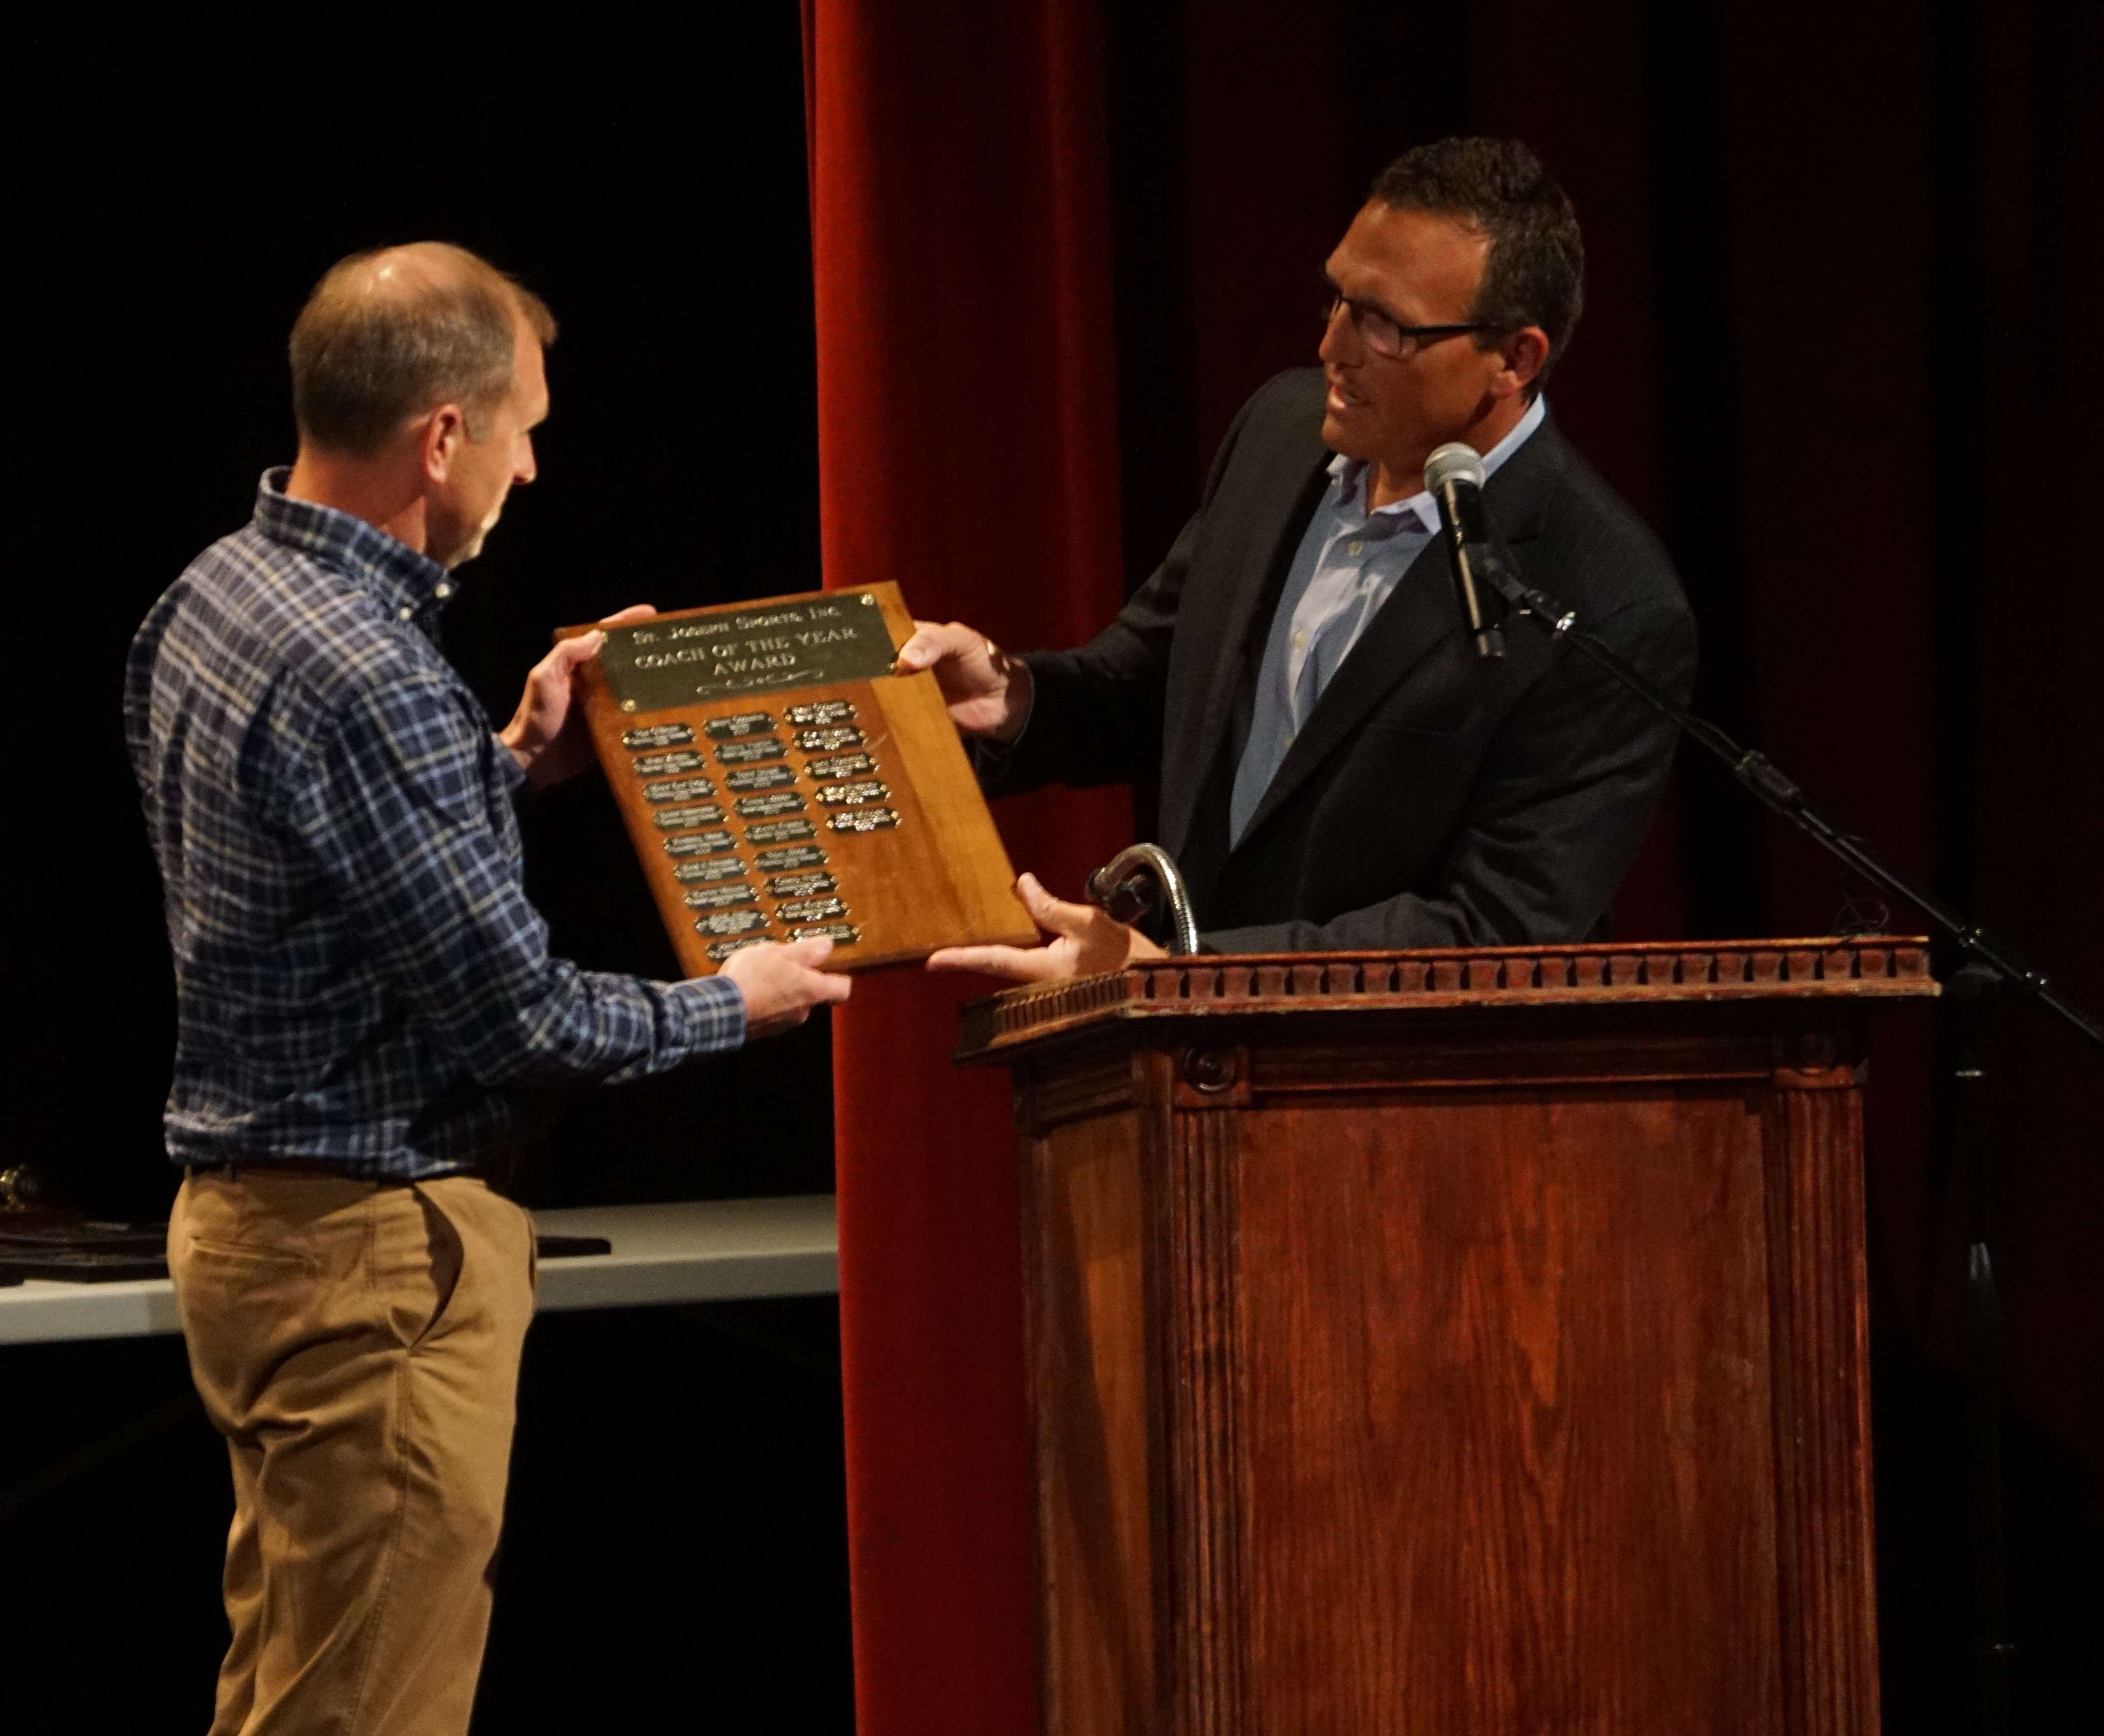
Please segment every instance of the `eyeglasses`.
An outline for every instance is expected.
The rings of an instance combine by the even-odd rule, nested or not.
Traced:
[[[1334,292],[1321,314],[1326,327],[1334,323],[1340,309],[1347,314],[1355,331],[1375,354],[1388,358],[1399,359],[1412,354],[1426,344],[1454,336],[1498,330],[1497,326],[1484,322],[1414,326],[1404,326],[1379,309]]]

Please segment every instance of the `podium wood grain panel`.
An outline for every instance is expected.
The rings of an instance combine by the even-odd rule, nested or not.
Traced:
[[[1863,1025],[1879,1004],[1936,993],[1919,941],[1808,941],[1686,947],[1598,947],[1188,960],[996,997],[966,1009],[959,1057],[1014,1068],[1023,1173],[1032,1413],[1037,1471],[1043,1728],[1060,1736],[1165,1731],[1223,1736],[1472,1730],[1868,1736],[1878,1728],[1861,1170]]]
[[[892,651],[913,629],[895,585],[755,600],[722,608],[672,612],[608,632],[608,645],[579,675],[591,737],[683,969],[693,977],[711,973],[739,941],[833,932],[837,943],[827,968],[847,972],[917,961],[944,945],[1032,942],[1036,929],[1013,893],[1014,873],[932,675],[888,674]],[[800,726],[791,714],[816,708],[822,719]],[[869,830],[833,829],[874,818],[885,823]],[[789,866],[770,870],[771,852],[791,852]],[[560,638],[595,630],[587,625],[563,629]]]

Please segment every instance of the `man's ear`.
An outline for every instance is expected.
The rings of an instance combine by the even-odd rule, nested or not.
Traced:
[[[1499,345],[1504,363],[1494,383],[1493,390],[1500,396],[1523,391],[1539,374],[1547,361],[1550,345],[1545,332],[1540,327],[1528,326],[1504,337]]]
[[[446,481],[461,447],[469,442],[466,419],[460,405],[448,403],[439,407],[426,414],[419,430],[417,444],[423,471],[427,479],[438,483]]]

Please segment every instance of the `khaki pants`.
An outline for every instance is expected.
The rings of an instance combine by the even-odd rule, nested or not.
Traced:
[[[219,1678],[213,1736],[432,1736],[466,1730],[488,1627],[490,1571],[501,1523],[522,1343],[533,1306],[533,1236],[528,1215],[467,1177],[399,1186],[250,1169],[192,1176],[181,1186],[169,1227],[169,1261],[194,1379],[212,1422],[230,1443],[235,1502],[223,1585],[232,1638]]]

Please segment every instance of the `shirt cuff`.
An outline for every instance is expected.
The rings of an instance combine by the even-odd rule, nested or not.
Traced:
[[[719,975],[669,985],[671,996],[689,1022],[689,1051],[693,1054],[722,1053],[742,1048],[747,1038],[746,1006],[742,992],[733,980]]]
[[[490,737],[500,773],[506,781],[508,793],[516,799],[527,781],[527,772],[497,732],[493,731]]]

